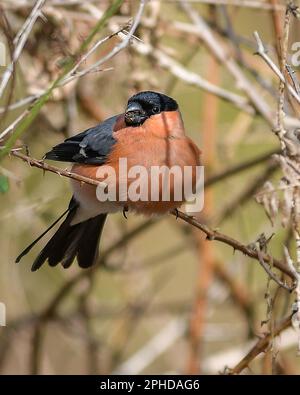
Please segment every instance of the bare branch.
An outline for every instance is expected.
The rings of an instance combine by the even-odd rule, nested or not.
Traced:
[[[271,125],[273,126],[274,122],[271,109],[262,97],[260,93],[256,91],[254,85],[248,80],[234,60],[226,52],[222,46],[217,40],[208,25],[200,15],[187,3],[182,0],[180,2],[181,6],[189,17],[194,23],[198,30],[198,35],[212,54],[221,64],[225,66],[230,73],[235,78],[238,88],[242,90],[248,97],[258,113]]]
[[[14,40],[15,49],[14,50],[11,62],[7,67],[3,74],[2,79],[0,85],[0,98],[2,97],[6,87],[14,70],[15,65],[19,58],[26,42],[31,31],[37,19],[40,15],[40,12],[46,0],[37,0],[30,14],[20,30],[17,34]]]
[[[180,212],[172,212],[173,215],[196,227],[206,234],[208,240],[212,240],[219,241],[230,246],[235,250],[239,251],[251,258],[259,260],[258,252],[250,246],[245,245],[238,241],[230,237],[215,230],[212,230],[204,224],[201,223],[194,218],[189,216],[185,213],[178,211]],[[271,256],[267,254],[263,254],[262,256],[265,262],[273,263],[274,267],[289,275],[294,280],[294,275],[283,262],[279,261]]]
[[[213,84],[204,79],[198,74],[186,69],[186,68],[173,59],[162,50],[155,48],[149,44],[138,42],[136,41],[132,43],[132,48],[142,55],[154,58],[161,67],[167,70],[176,77],[190,85],[197,87],[213,94],[231,103],[240,109],[250,114],[254,114],[254,109],[249,105],[248,100],[241,96]]]
[[[280,81],[284,82],[288,90],[297,102],[300,104],[300,97],[295,90],[290,84],[288,84],[280,70],[267,54],[261,39],[258,33],[259,32],[254,32],[254,36],[256,40],[257,44],[257,50],[256,54],[260,56],[277,76],[279,77]]]
[[[289,316],[277,325],[274,329],[272,334],[270,333],[265,336],[258,341],[251,349],[243,359],[233,368],[228,370],[230,374],[238,374],[242,372],[259,354],[265,351],[273,337],[277,336],[291,325],[292,316]]]

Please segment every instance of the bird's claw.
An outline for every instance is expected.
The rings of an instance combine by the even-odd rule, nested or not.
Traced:
[[[124,206],[123,209],[123,215],[125,219],[128,219],[126,213],[126,212],[130,211],[129,210],[127,206]]]

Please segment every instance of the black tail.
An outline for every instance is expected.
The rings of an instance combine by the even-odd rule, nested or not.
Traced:
[[[97,257],[98,249],[100,238],[107,214],[101,214],[84,222],[74,225],[70,225],[75,215],[78,206],[74,199],[72,199],[69,206],[68,210],[56,221],[40,236],[17,257],[16,262],[19,262],[22,257],[28,253],[31,249],[64,215],[68,213],[66,218],[59,228],[40,253],[35,260],[30,270],[34,271],[38,270],[47,259],[50,266],[56,266],[60,261],[64,268],[68,268],[76,257],[80,267],[87,268],[93,265]]]

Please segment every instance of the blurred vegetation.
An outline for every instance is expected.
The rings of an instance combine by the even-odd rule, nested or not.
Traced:
[[[17,255],[64,211],[71,194],[68,180],[29,166],[16,158],[8,155],[0,164],[1,232],[0,301],[5,303],[7,311],[7,327],[0,327],[0,372],[10,374],[41,373],[45,374],[130,373],[191,373],[191,323],[197,314],[196,301],[201,297],[204,320],[198,341],[201,346],[197,355],[198,373],[215,374],[235,365],[239,360],[211,366],[213,357],[242,346],[244,356],[256,334],[266,334],[272,327],[272,323],[289,315],[294,297],[270,280],[258,262],[217,241],[205,241],[205,235],[172,216],[154,219],[152,224],[115,251],[90,275],[84,275],[45,323],[42,314],[58,292],[73,278],[81,274],[76,262],[69,269],[44,267],[35,273],[30,272],[31,263],[44,241],[24,258],[20,265],[13,264]],[[123,110],[128,98],[137,91],[150,89],[168,93],[178,101],[184,120],[187,133],[201,149],[207,178],[247,160],[279,148],[279,142],[271,127],[261,115],[248,114],[216,96],[214,130],[207,130],[205,106],[211,95],[179,78],[161,66],[153,56],[143,56],[130,45],[100,67],[113,70],[92,72],[55,90],[36,118],[17,142],[17,146],[26,145],[32,158],[41,158],[53,145]],[[112,1],[79,1],[72,6],[48,1],[33,27],[1,103],[2,108],[23,98],[43,91],[63,70],[58,64],[77,51]],[[256,46],[252,33],[257,30],[269,50],[269,54],[277,64],[276,41],[271,10],[227,5],[204,5],[195,3],[192,10],[204,18],[230,58],[238,63],[241,55],[248,67],[240,66],[245,76],[269,105],[276,119],[278,79],[259,57],[254,56]],[[243,199],[239,199],[249,185],[259,179],[271,163],[271,159],[212,185],[209,189],[210,209],[201,214],[199,220],[247,245],[256,241],[261,232],[268,237],[275,233],[267,247],[273,256],[283,260],[283,243],[289,244],[293,251],[295,244],[287,229],[282,228],[278,218],[273,227],[262,207],[253,199],[263,183]],[[217,75],[211,75],[212,53],[194,33],[187,33],[175,27],[177,22],[195,26],[176,1],[151,1],[147,6],[140,24],[135,34],[140,40],[164,51],[188,71],[196,73],[206,80],[218,80],[216,85],[245,97],[233,77],[222,64],[214,66]],[[300,365],[296,355],[296,343],[292,341],[280,350],[280,340],[252,363],[242,373],[299,373]],[[31,11],[33,2],[1,1],[1,38],[9,46]],[[148,219],[130,215],[126,221],[120,213],[109,217],[102,239],[101,253]],[[137,11],[139,5],[137,1],[126,1],[95,37],[93,42],[126,26]],[[156,344],[163,352],[153,351],[153,360],[149,360],[142,369],[132,363],[130,371],[125,363],[144,348],[174,321],[177,329],[170,333],[170,344],[166,345],[166,337]],[[204,295],[199,287],[205,266],[202,248],[208,248],[211,258],[219,267],[214,266]],[[84,64],[83,68],[102,58],[121,41],[116,35],[98,48]],[[1,131],[5,130],[24,110],[24,106],[16,110],[2,112]],[[273,89],[274,94],[268,93],[251,73],[250,67]],[[292,21],[289,49],[298,32],[298,21]],[[275,185],[282,175],[277,167],[264,181],[270,179]],[[210,141],[210,132],[213,143],[209,159],[204,141]],[[297,111],[290,104],[286,111],[297,120]],[[223,220],[224,209],[237,202]],[[267,313],[268,305],[276,300],[271,312]],[[284,9],[277,12],[282,23]],[[239,38],[242,44],[237,45],[234,37]],[[218,29],[225,31],[225,36],[220,35]]]

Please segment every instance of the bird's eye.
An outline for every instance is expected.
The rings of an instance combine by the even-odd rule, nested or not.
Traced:
[[[160,112],[160,107],[158,106],[154,106],[152,110],[153,113],[156,114]]]

